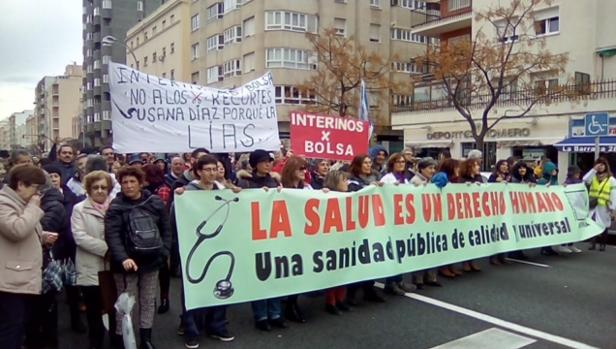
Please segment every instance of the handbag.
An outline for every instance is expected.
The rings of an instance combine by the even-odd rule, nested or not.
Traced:
[[[51,249],[49,249],[46,256],[44,256],[47,262],[42,274],[42,292],[43,294],[51,292],[60,292],[63,288],[63,270],[61,262],[54,259]]]

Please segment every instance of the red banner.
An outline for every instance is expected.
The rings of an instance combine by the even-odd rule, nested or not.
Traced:
[[[352,160],[354,156],[367,153],[368,149],[369,123],[367,122],[347,117],[343,118],[302,112],[291,112],[291,119],[290,133],[291,139],[291,147],[296,155],[303,155],[309,158],[320,158],[332,160]]]

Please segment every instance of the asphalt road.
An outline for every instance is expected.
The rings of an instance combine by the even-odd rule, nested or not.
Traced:
[[[289,328],[265,333],[255,330],[249,304],[232,306],[228,311],[229,329],[236,337],[235,341],[225,344],[202,335],[201,348],[241,348],[432,348],[443,344],[442,348],[567,348],[616,348],[616,248],[609,246],[606,252],[586,251],[587,244],[580,244],[585,250],[580,254],[550,257],[539,256],[538,250],[527,252],[531,261],[544,266],[515,263],[497,267],[489,266],[484,259],[481,263],[483,272],[467,274],[451,281],[441,278],[444,288],[428,288],[403,297],[388,296],[385,304],[364,304],[341,316],[333,316],[324,312],[323,297],[300,297],[300,303],[309,322],[305,324],[289,323]],[[179,294],[172,302],[171,312],[155,318],[154,342],[159,349],[183,348],[183,339],[176,334],[179,317]],[[75,335],[69,330],[67,308],[62,303],[60,318],[60,348],[86,348],[87,339],[85,335]],[[178,279],[172,279],[172,293],[178,294]]]

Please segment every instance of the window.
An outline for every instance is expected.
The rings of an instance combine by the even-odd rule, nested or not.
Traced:
[[[170,54],[173,54],[175,51],[175,47],[174,43],[171,43],[170,46]]]
[[[112,1],[110,0],[103,0],[102,3],[102,8],[105,9],[112,9]]]
[[[155,63],[157,62],[157,53],[155,52],[153,52],[152,57],[152,62]]]
[[[95,60],[93,64],[93,68],[96,69],[100,69],[101,65],[101,61],[99,60]]]
[[[109,76],[108,74],[104,74],[103,77],[103,83],[109,83]]]
[[[164,29],[166,24],[166,20],[163,20],[162,23],[163,30]]]
[[[312,92],[307,92],[302,93],[297,87],[285,85],[276,85],[275,88],[275,102],[279,104],[313,104],[316,100],[316,95]]]
[[[94,7],[93,14],[95,16],[100,16],[100,9],[101,8],[97,7],[95,9]]]
[[[536,35],[540,36],[541,35],[553,34],[559,32],[559,17],[558,16],[536,21],[535,23]]]
[[[334,27],[337,35],[344,36],[345,36],[346,32],[346,20],[342,18],[334,18]]]
[[[138,36],[136,39],[136,45],[139,46],[140,40]]]
[[[316,16],[306,14],[302,13],[282,11],[266,11],[266,21],[265,30],[286,30],[302,32],[308,32],[317,33],[318,21]]]
[[[380,42],[380,32],[381,26],[378,24],[370,24],[369,35],[369,41],[372,42]]]
[[[506,43],[510,43],[517,40],[519,37],[515,32],[513,26],[505,22],[503,23],[497,23],[497,31],[498,41]],[[465,40],[470,40],[470,36],[465,36]],[[451,39],[447,41],[451,42]]]
[[[391,28],[391,40],[397,40],[409,42],[420,43],[428,43],[428,37],[416,34],[412,34],[410,29],[398,28]]]
[[[206,42],[207,42],[207,51],[220,50],[224,49],[224,36],[220,34],[216,34],[208,38]]]
[[[454,11],[469,7],[470,7],[471,3],[471,0],[448,0],[448,11]]]
[[[143,7],[143,0],[142,2],[141,0],[137,2],[137,9],[138,11],[142,11],[144,10]]]
[[[233,76],[237,76],[241,75],[241,63],[240,59],[231,59],[233,60],[226,61],[223,66],[223,74],[225,78]]]
[[[102,111],[102,119],[105,120],[110,120],[110,111],[106,110],[107,111]]]
[[[199,29],[200,25],[200,19],[199,14],[197,14],[191,17],[191,31],[193,31],[193,32]]]
[[[220,2],[219,2],[207,8],[208,18],[207,16],[208,21],[217,19],[218,18],[222,18],[224,11],[224,3]]]
[[[148,40],[148,33],[149,32],[145,31],[143,37],[144,35],[144,42]]]
[[[416,69],[415,64],[411,62],[392,62],[392,70],[396,72],[411,73],[419,73]]]
[[[146,67],[148,66],[148,57],[146,57],[148,56],[144,57],[143,62],[143,66]]]
[[[255,54],[256,53],[252,52],[243,56],[243,62],[244,72],[246,73],[257,70],[255,68]]]
[[[375,7],[380,8],[380,0],[369,0],[370,5],[371,7]]]
[[[162,50],[162,54],[161,58],[164,59],[166,56],[166,47],[163,47]]]
[[[242,0],[224,0],[223,6],[224,8],[224,13],[226,13],[232,11],[236,9],[239,9],[242,3]]]
[[[164,71],[162,74],[162,78],[166,78],[166,74]]]
[[[110,60],[110,56],[106,55],[102,57],[102,63],[105,64],[109,64]]]
[[[580,93],[581,94],[590,94],[591,90],[590,79],[590,75],[586,73],[576,72],[575,73],[575,82],[576,92]]]
[[[199,82],[199,75],[200,75],[198,71],[197,72],[193,72],[191,75],[191,83],[194,84],[198,84]]]
[[[170,72],[170,78],[171,80],[175,80],[175,73],[174,69],[171,69]]]
[[[170,23],[173,23],[175,18],[175,16],[176,15],[172,14],[170,16]]]
[[[546,94],[555,92],[558,86],[559,82],[557,78],[553,78],[555,79],[539,80],[535,81],[535,93],[538,95],[546,95]]]
[[[223,80],[222,67],[218,66],[213,66],[207,69],[207,82],[208,84]]]
[[[101,79],[99,78],[95,78],[94,81],[94,87],[99,87],[101,84]]]
[[[248,37],[254,35],[255,35],[255,17],[251,17],[243,21],[244,35],[244,37]]]
[[[227,44],[235,42],[241,42],[242,35],[241,34],[241,26],[234,26],[225,30],[223,34],[224,36],[224,44]]]
[[[407,106],[411,104],[412,100],[412,96],[410,95],[392,95],[392,102],[394,106]]]
[[[199,56],[199,43],[196,43],[191,46],[191,58],[192,60],[196,60]]]
[[[308,70],[311,69],[316,69],[316,63],[311,62],[312,60],[312,53],[307,50],[288,48],[268,48],[266,51],[266,68],[279,68],[302,69]]]
[[[414,9],[425,9],[425,5],[424,1],[412,0],[399,0],[398,2],[399,6],[403,8]]]

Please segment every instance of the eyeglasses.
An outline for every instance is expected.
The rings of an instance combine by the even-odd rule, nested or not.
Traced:
[[[108,188],[108,186],[99,185],[95,185],[90,188],[93,190],[102,190],[106,191]]]
[[[402,164],[406,164],[406,160],[399,160],[394,163]]]

